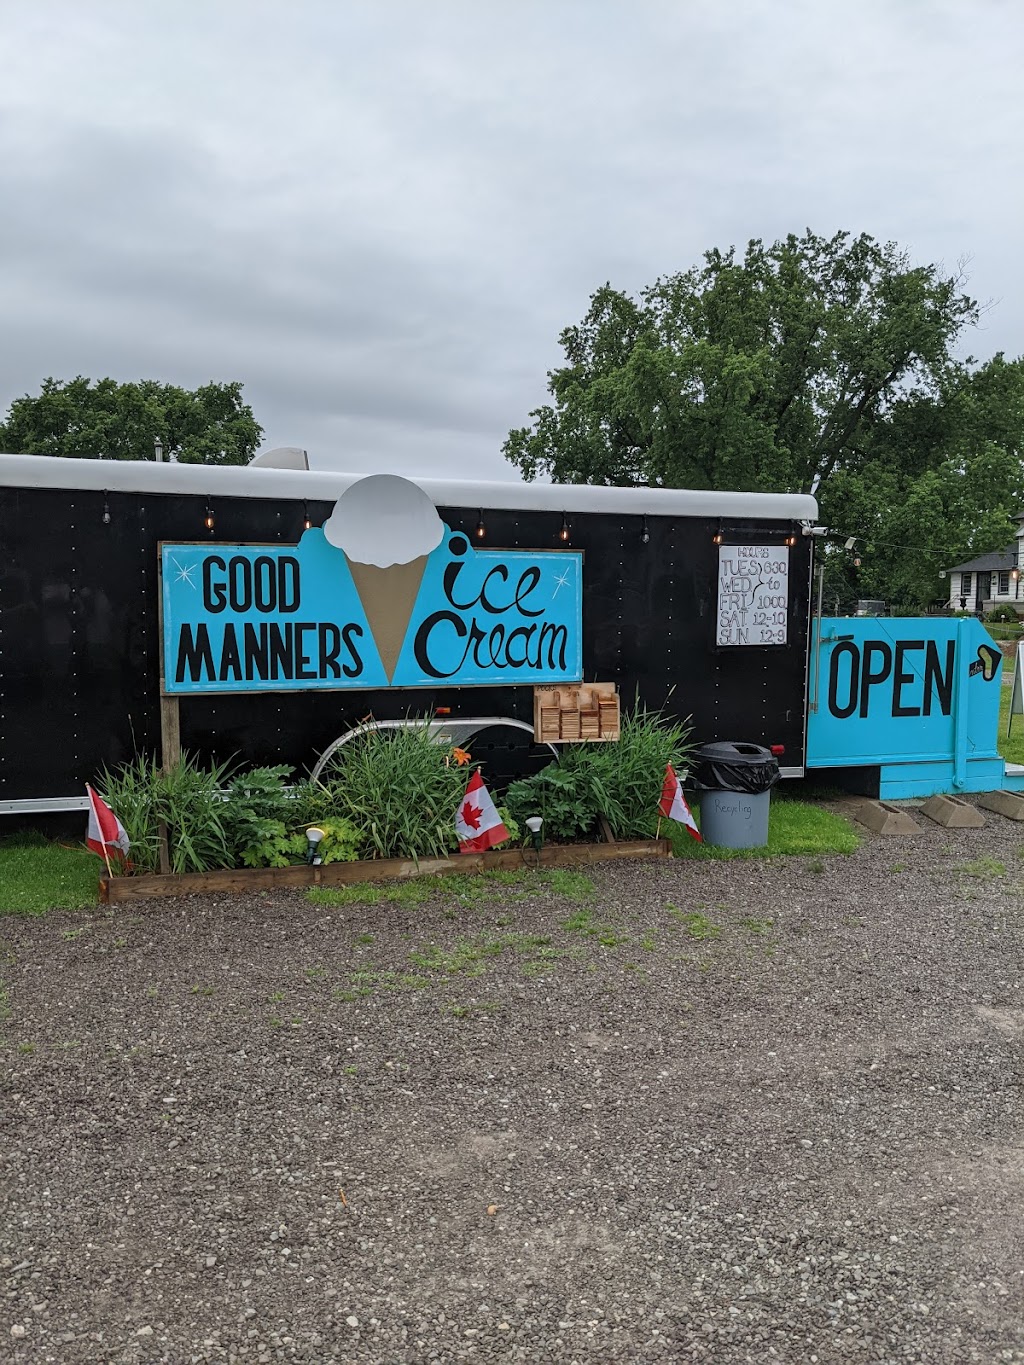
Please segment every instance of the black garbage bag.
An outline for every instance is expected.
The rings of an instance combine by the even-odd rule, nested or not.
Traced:
[[[758,794],[769,791],[780,779],[778,762],[768,749],[754,744],[719,741],[700,746],[695,755],[694,777],[697,790],[719,790]]]

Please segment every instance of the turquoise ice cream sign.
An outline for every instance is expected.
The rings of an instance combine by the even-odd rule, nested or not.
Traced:
[[[345,493],[325,527],[307,530],[296,547],[166,543],[161,546],[164,690],[176,694],[334,689],[368,689],[557,683],[582,680],[582,555],[578,552],[481,550],[443,524],[421,489],[393,476],[369,476]]]

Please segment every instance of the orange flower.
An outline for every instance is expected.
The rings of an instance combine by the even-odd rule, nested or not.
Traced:
[[[471,754],[468,752],[456,746],[452,750],[452,756],[455,762],[459,766],[466,766],[471,760]]]

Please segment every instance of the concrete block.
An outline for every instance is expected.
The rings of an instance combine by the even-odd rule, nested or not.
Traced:
[[[875,833],[884,834],[914,834],[922,832],[922,828],[903,810],[887,802],[871,799],[860,801],[852,809],[852,813],[857,820]]]
[[[984,827],[985,822],[982,814],[972,805],[960,798],[946,794],[937,794],[928,799],[921,807],[921,813],[945,828],[975,829]]]
[[[1024,821],[1024,795],[1013,791],[998,790],[978,794],[978,803],[985,808],[1012,820],[1019,821]]]

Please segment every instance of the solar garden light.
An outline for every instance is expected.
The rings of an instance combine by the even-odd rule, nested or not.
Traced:
[[[526,818],[525,823],[530,833],[533,848],[539,852],[543,846],[542,834],[543,818],[538,816]]]
[[[325,831],[317,827],[311,827],[306,830],[307,846],[306,861],[310,864],[318,865],[322,862],[319,852],[319,846],[325,835]]]

